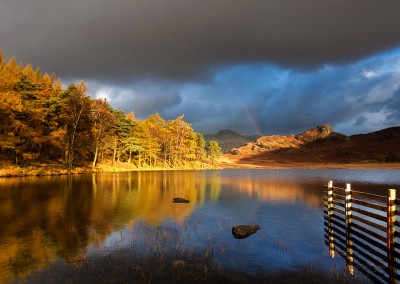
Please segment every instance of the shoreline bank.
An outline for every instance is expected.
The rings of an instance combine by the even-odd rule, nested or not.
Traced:
[[[15,166],[0,168],[0,178],[22,177],[31,176],[54,176],[69,175],[108,172],[125,172],[148,171],[172,171],[195,170],[211,170],[234,169],[318,169],[360,169],[393,170],[400,170],[400,163],[388,163],[384,164],[372,163],[350,163],[346,164],[334,163],[298,163],[294,162],[290,163],[279,163],[257,164],[247,164],[220,162],[215,167],[207,164],[204,168],[194,167],[182,167],[172,168],[154,167],[138,168],[130,166],[113,167],[103,165],[97,168],[93,169],[90,167],[77,167],[70,171],[58,165],[39,165],[23,167]]]
[[[63,167],[59,165],[42,165],[20,166],[12,166],[0,167],[0,178],[26,177],[31,176],[50,176],[73,175],[79,174],[100,173],[110,173],[127,172],[150,171],[174,171],[197,170],[220,170],[221,168],[216,166],[212,166],[207,164],[203,167],[178,167],[174,168],[162,167],[147,167],[139,168],[132,166],[123,165],[119,166],[115,166],[101,165],[94,169],[91,167],[77,167],[71,170],[68,170]]]

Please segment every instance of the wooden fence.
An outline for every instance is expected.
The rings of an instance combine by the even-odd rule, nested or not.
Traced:
[[[373,281],[380,283],[397,283],[400,278],[398,273],[400,256],[400,244],[396,242],[396,238],[400,237],[398,230],[400,223],[395,217],[400,215],[400,211],[395,207],[400,204],[400,199],[396,199],[396,190],[392,189],[388,190],[387,196],[378,195],[352,190],[350,184],[346,184],[346,188],[334,187],[332,181],[330,181],[324,194],[324,206],[325,242],[329,249],[331,257],[334,258],[336,252],[346,259],[349,272],[352,274],[355,267]]]

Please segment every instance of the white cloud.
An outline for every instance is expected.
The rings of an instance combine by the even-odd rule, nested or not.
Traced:
[[[375,86],[365,95],[365,102],[368,103],[375,103],[384,102],[388,100],[392,97],[393,97],[394,92],[400,87],[400,83],[394,82],[382,82],[382,83]]]
[[[378,75],[374,72],[376,71],[370,70],[365,69],[363,70],[362,71],[362,76],[368,79],[372,78],[377,76]]]
[[[106,99],[109,103],[111,99],[112,101],[112,89],[110,88],[101,88],[96,91],[94,95],[96,99]]]

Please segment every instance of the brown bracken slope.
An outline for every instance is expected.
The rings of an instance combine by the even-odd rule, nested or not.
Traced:
[[[395,169],[400,163],[400,127],[394,127],[371,133],[348,136],[335,132],[330,125],[321,125],[297,135],[285,136],[264,136],[242,147],[233,149],[222,157],[220,166],[225,167],[259,167],[294,166],[307,167],[307,165],[312,165],[317,167],[323,165],[342,165],[357,164],[374,165],[385,168],[389,165],[394,165]]]

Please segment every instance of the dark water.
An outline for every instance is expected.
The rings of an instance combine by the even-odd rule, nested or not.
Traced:
[[[400,188],[400,171],[380,170],[223,170],[219,171],[177,172],[144,172],[51,177],[36,177],[0,179],[0,283],[16,282],[39,283],[113,283],[204,282],[279,282],[283,283],[302,282],[369,282],[361,273],[348,274],[345,261],[339,257],[331,258],[324,242],[323,199],[324,186],[331,179],[336,186],[343,186],[347,182],[351,183],[353,189],[383,194],[390,188]],[[257,224],[261,226],[261,230],[245,239],[235,239],[231,233],[232,225]],[[174,196],[191,200],[188,204],[171,203]]]

